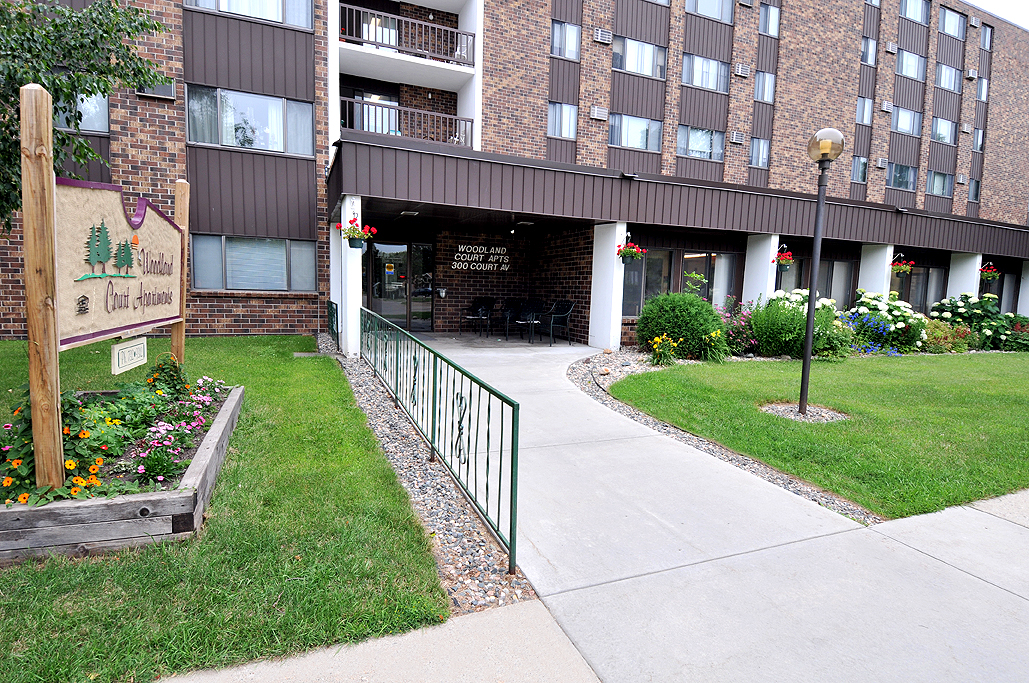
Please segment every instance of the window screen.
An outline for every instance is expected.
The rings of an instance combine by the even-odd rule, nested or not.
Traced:
[[[189,85],[187,89],[188,127],[188,140],[192,142],[218,144],[218,106],[216,89],[199,86]]]
[[[228,289],[253,290],[287,290],[286,263],[286,240],[281,240],[226,237],[225,242],[225,256],[226,284]]]
[[[316,249],[317,243],[313,241],[302,241],[290,240],[289,244],[290,252],[290,289],[301,291],[315,291],[317,287],[316,256]]]

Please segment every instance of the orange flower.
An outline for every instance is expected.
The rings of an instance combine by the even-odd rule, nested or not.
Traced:
[[[80,486],[85,484],[85,480],[79,476],[75,476],[72,480],[73,483]]]
[[[95,463],[97,466],[101,466],[105,463],[104,462],[103,458],[96,458]]]
[[[147,379],[148,384],[153,382],[153,378],[151,378]]]
[[[7,487],[11,486],[13,482],[13,477],[12,479],[9,475],[3,479],[2,484],[3,487]]]
[[[63,430],[63,432],[65,435],[69,435],[70,433],[70,428],[67,426],[65,426]]]
[[[21,406],[14,411],[13,415],[16,416],[21,412],[22,408]]]
[[[20,459],[16,459],[10,462],[13,468],[17,468],[18,467],[22,464],[22,460]]]
[[[29,494],[27,493],[23,493],[19,495],[17,499],[19,503],[25,504],[27,503],[29,498]]]
[[[70,491],[73,496],[77,495],[81,490],[79,487],[72,487]]]
[[[89,472],[93,474],[95,474],[99,471],[99,467],[96,465],[91,465],[89,468]]]
[[[100,485],[102,483],[94,476],[96,475],[91,475],[86,481],[86,485],[95,487]]]
[[[71,470],[75,469],[77,465],[78,464],[74,461],[69,459],[65,461],[65,465],[66,469]]]
[[[90,432],[86,430],[82,429],[78,434],[78,438],[82,439],[87,438],[90,436]]]

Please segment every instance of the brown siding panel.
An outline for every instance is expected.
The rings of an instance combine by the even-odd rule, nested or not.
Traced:
[[[957,146],[944,144],[936,141],[930,141],[929,146],[928,169],[951,174],[955,173],[957,161]]]
[[[854,147],[854,154],[858,156],[868,157],[870,153],[872,132],[872,127],[860,124],[855,124]]]
[[[187,151],[187,176],[191,184],[193,195],[190,208],[190,230],[198,233],[280,238],[317,239],[316,208],[317,198],[314,160],[213,148],[188,146]]]
[[[661,46],[668,46],[669,24],[669,7],[660,5],[644,0],[615,0],[614,34]]]
[[[856,183],[852,182],[850,188],[850,199],[858,201],[865,201],[867,194],[867,184],[863,183]]]
[[[987,102],[976,101],[975,116],[975,120],[974,125],[976,128],[985,129],[987,122]]]
[[[937,61],[944,64],[960,70],[964,69],[964,60],[965,42],[946,34],[941,33],[938,37],[937,57]]]
[[[578,105],[579,97],[580,63],[558,58],[552,57],[550,61],[550,80],[549,101]]]
[[[723,175],[724,163],[681,156],[676,158],[676,175],[680,177],[720,182],[723,180]]]
[[[953,200],[951,197],[944,197],[928,194],[925,197],[925,210],[933,213],[952,214]]]
[[[758,34],[758,43],[756,65],[757,70],[769,73],[775,73],[777,69],[779,40],[763,34]]]
[[[748,169],[748,185],[756,187],[768,187],[769,169],[754,168],[752,167]]]
[[[773,105],[767,103],[755,101],[753,109],[752,136],[765,139],[772,139],[773,115],[774,109]]]
[[[862,35],[878,40],[879,38],[880,9],[870,4],[866,4],[864,8],[863,27]]]
[[[862,64],[860,68],[859,84],[858,89],[858,95],[864,97],[875,100],[875,92],[877,69],[868,65]]]
[[[973,152],[971,156],[970,173],[970,177],[976,179],[982,179],[983,167],[983,154],[979,152]]]
[[[684,44],[683,51],[690,54],[694,54],[728,63],[732,61],[733,29],[731,25],[705,18],[695,14],[686,13],[684,19]]]
[[[615,169],[629,173],[660,174],[661,158],[661,153],[615,147],[609,147],[608,156],[608,168]]]
[[[960,121],[961,115],[961,95],[952,91],[941,88],[934,88],[933,109],[934,116],[953,121]]]
[[[898,32],[898,44],[901,49],[918,54],[922,56],[927,56],[929,31],[928,27],[901,17]]]
[[[308,101],[315,100],[314,36],[310,33],[184,8],[183,14],[184,72],[184,80],[189,83]]]
[[[565,163],[574,164],[576,155],[576,142],[573,140],[549,137],[547,139],[547,159],[553,161]]]
[[[579,25],[582,25],[582,0],[552,0],[552,17],[556,20]]]
[[[915,111],[922,112],[924,108],[924,83],[899,75],[895,75],[894,105]]]
[[[979,68],[978,68],[980,76],[990,78],[992,67],[992,52],[980,49]]]
[[[725,131],[726,129],[729,106],[729,95],[698,88],[688,87],[683,87],[680,100],[680,122],[684,124],[714,130]]]
[[[662,80],[654,79],[618,71],[613,71],[611,77],[611,101],[610,108],[614,112],[643,117],[656,120],[664,120],[664,97],[666,82]]]
[[[916,193],[888,187],[885,190],[885,196],[884,203],[902,208],[914,208],[916,200]]]
[[[920,144],[920,138],[899,133],[891,133],[890,140],[889,159],[893,162],[909,166],[919,166]]]
[[[979,208],[980,204],[976,202],[968,202],[966,210],[966,216],[974,218],[978,218],[979,214]]]
[[[110,159],[110,136],[82,134],[82,136],[89,144],[92,149],[99,154],[102,159],[109,163],[103,163],[99,161],[91,161],[84,167],[75,163],[71,156],[66,156],[62,166],[67,176],[76,175],[85,180],[92,182],[111,183],[112,179],[111,170],[109,165]]]

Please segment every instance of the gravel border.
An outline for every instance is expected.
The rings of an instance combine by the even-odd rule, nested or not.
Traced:
[[[404,412],[395,406],[393,400],[366,362],[358,358],[351,359],[338,354],[336,345],[328,334],[319,334],[317,339],[320,352],[334,356],[341,365],[357,401],[400,481],[409,494],[413,506],[431,540],[441,582],[451,599],[451,615],[456,616],[539,598],[519,568],[514,576],[507,574],[508,558],[479,516],[474,511],[440,461],[429,462],[429,448],[417,432]]]
[[[608,386],[627,376],[662,369],[650,364],[647,354],[633,350],[622,350],[617,352],[605,352],[574,362],[567,371],[567,377],[585,393],[607,407],[652,429],[745,470],[767,481],[867,526],[882,523],[885,519],[833,493],[821,489],[810,483],[779,471],[763,463],[656,419],[612,397],[608,392]],[[750,359],[732,358],[736,362],[773,362],[779,359],[754,358]],[[678,364],[696,364],[700,361],[679,360]],[[810,406],[809,412],[813,412],[816,407]]]
[[[807,414],[801,414],[799,410],[799,404],[785,403],[775,403],[762,406],[758,409],[763,412],[799,422],[812,423],[826,423],[850,419],[847,415],[829,408],[808,404]]]

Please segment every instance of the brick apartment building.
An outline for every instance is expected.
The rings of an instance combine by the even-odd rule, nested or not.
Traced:
[[[172,179],[185,176],[192,184],[190,333],[324,332],[330,299],[341,313],[341,342],[352,350],[357,307],[364,305],[413,330],[456,331],[464,308],[475,295],[574,300],[571,338],[601,346],[618,345],[648,295],[681,289],[684,271],[702,273],[710,299],[753,300],[776,289],[808,285],[817,166],[806,155],[807,140],[818,128],[836,127],[848,137],[844,154],[832,165],[819,291],[847,307],[856,289],[897,290],[920,311],[948,293],[994,291],[1004,310],[1029,311],[1029,187],[1022,178],[1029,150],[1029,32],[963,2],[928,0],[552,0],[424,0],[418,5],[380,0],[251,2],[246,0],[147,1],[169,32],[141,46],[176,80],[173,90],[154,93],[120,92],[95,107],[90,138],[112,166],[81,170],[91,179],[113,182],[167,204]],[[0,257],[0,316],[5,337],[24,335],[17,234]],[[332,227],[352,217],[379,229],[363,250],[349,249]],[[645,259],[624,266],[613,253],[627,235],[649,250]],[[799,258],[793,269],[779,274],[770,261],[781,244]],[[917,264],[904,281],[893,277],[888,264],[900,256]],[[978,269],[989,262],[1004,274],[984,291]]]

